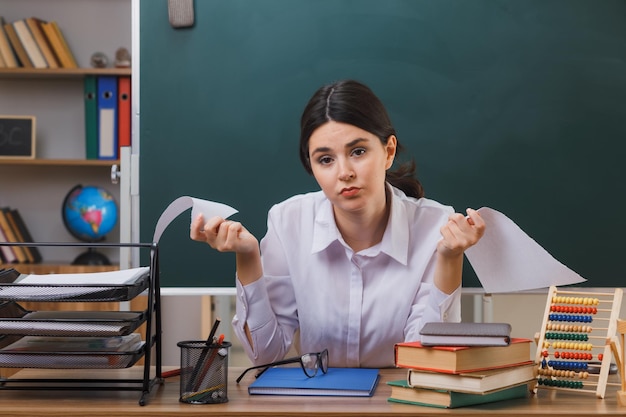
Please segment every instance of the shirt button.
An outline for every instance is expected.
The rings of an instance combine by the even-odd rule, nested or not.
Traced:
[[[448,314],[446,313],[443,314],[443,319],[444,321],[448,319]]]

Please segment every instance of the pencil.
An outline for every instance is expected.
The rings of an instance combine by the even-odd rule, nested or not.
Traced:
[[[208,354],[216,332],[219,325],[221,321],[219,318],[216,318],[206,342],[206,346],[204,347],[196,364],[193,370],[190,378],[187,385],[187,391],[195,391],[192,387],[199,385],[202,381],[197,381],[198,375],[203,368],[204,363]]]
[[[180,369],[173,369],[175,370],[171,370],[163,372],[162,373],[162,378],[166,378],[180,375],[181,371]]]

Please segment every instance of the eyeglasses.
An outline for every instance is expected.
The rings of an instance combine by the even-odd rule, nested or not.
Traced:
[[[303,371],[307,377],[311,378],[317,375],[318,370],[321,370],[325,374],[328,370],[328,350],[326,348],[321,352],[304,354],[301,356],[289,358],[279,361],[273,362],[268,364],[255,366],[245,369],[235,382],[239,383],[246,373],[251,370],[263,368],[255,377],[257,378],[271,367],[293,363],[299,363]]]

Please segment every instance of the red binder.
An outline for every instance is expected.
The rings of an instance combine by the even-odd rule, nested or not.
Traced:
[[[131,146],[131,80],[130,76],[120,76],[118,79],[118,112],[119,110],[118,119],[118,131],[119,147]],[[117,153],[121,156],[121,151]]]

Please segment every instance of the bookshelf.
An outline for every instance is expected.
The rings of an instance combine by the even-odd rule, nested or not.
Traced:
[[[99,186],[109,191],[120,206],[120,186],[111,180],[113,165],[120,169],[120,160],[87,160],[85,156],[84,79],[89,75],[131,76],[131,68],[113,68],[116,50],[121,47],[131,50],[131,0],[22,0],[4,3],[0,14],[6,23],[35,16],[44,20],[57,22],[76,60],[78,68],[39,69],[31,68],[0,68],[0,115],[32,115],[36,117],[36,153],[34,159],[0,158],[0,207],[7,206],[19,209],[36,242],[77,242],[64,226],[61,215],[61,207],[66,194],[77,184]],[[58,272],[71,263],[80,252],[77,248],[69,247],[61,250],[53,248],[41,248],[43,259],[49,272]],[[90,64],[91,54],[102,51],[109,60],[107,68],[92,68]],[[120,258],[119,249],[109,248],[105,253],[116,269]],[[107,236],[105,242],[120,242],[120,218],[118,224]],[[18,264],[16,268],[25,270],[26,264]]]

